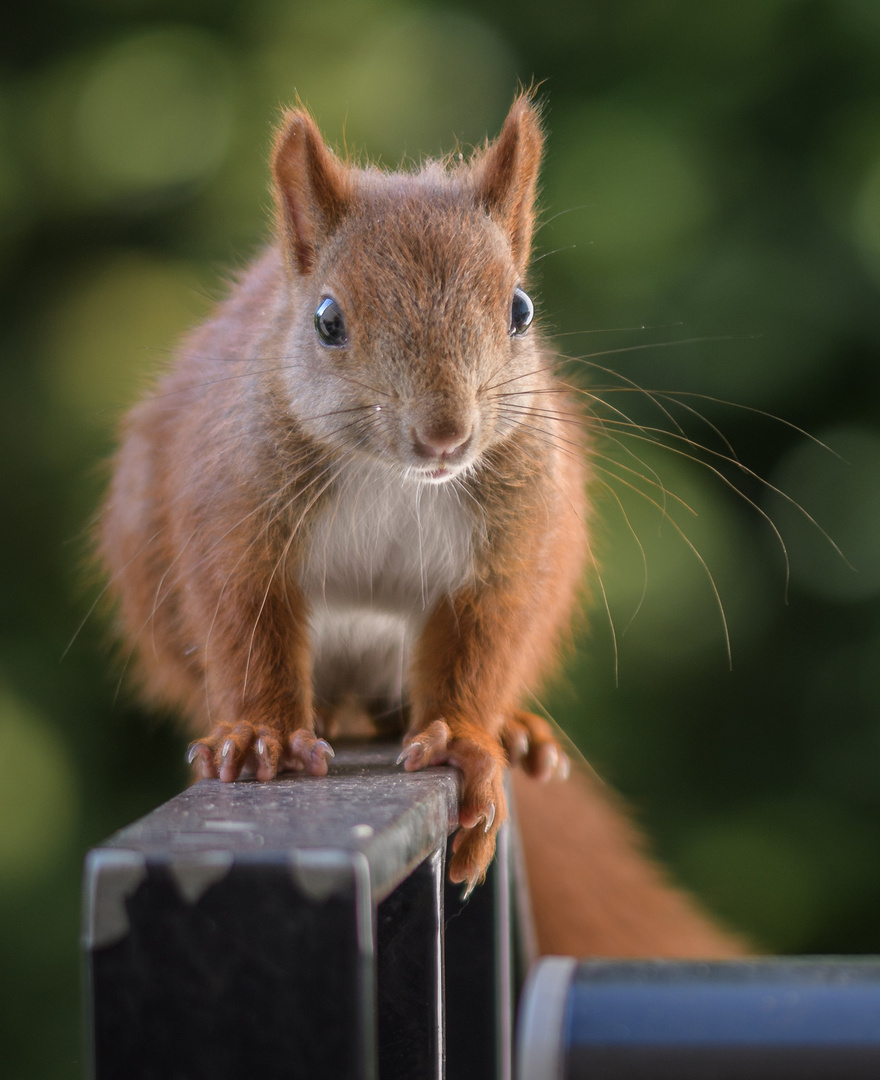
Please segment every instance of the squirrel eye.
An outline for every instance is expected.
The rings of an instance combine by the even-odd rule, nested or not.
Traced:
[[[516,287],[511,307],[510,336],[520,336],[524,334],[532,322],[534,315],[534,305],[527,293],[522,288]]]
[[[318,337],[324,345],[332,347],[340,347],[346,345],[348,340],[344,317],[338,304],[332,298],[326,297],[319,305],[315,313],[315,326]]]

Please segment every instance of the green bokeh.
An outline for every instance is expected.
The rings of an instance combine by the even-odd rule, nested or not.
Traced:
[[[0,972],[14,991],[0,1016],[0,1073],[15,1080],[80,1076],[77,950],[80,866],[84,849],[174,792],[184,781],[181,737],[137,708],[123,689],[87,550],[116,425],[122,410],[266,235],[269,201],[265,160],[275,116],[297,94],[312,107],[330,140],[393,165],[476,143],[497,131],[517,85],[542,79],[549,139],[533,292],[574,378],[595,391],[597,551],[602,578],[565,677],[543,700],[598,771],[624,793],[662,858],[721,915],[770,951],[880,952],[879,886],[873,869],[880,855],[880,426],[880,6],[873,0],[683,0],[679,4],[488,0],[459,6],[402,0],[247,0],[52,0],[11,7],[0,42],[0,270],[3,286],[0,484],[7,518],[0,539],[0,741],[6,768],[0,834]]]

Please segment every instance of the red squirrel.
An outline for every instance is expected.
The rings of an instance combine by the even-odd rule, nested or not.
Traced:
[[[372,727],[403,735],[399,764],[408,771],[446,762],[461,771],[460,819],[448,875],[471,890],[484,876],[507,810],[503,780],[508,764],[519,763],[516,795],[540,950],[583,954],[731,955],[739,944],[704,918],[642,854],[636,834],[598,785],[582,774],[566,780],[568,761],[546,721],[524,710],[524,704],[552,672],[578,603],[589,551],[589,430],[554,371],[554,357],[534,320],[527,279],[543,138],[538,109],[530,93],[516,99],[497,139],[465,159],[461,154],[408,173],[355,167],[328,149],[305,108],[286,111],[275,138],[271,166],[275,204],[275,237],[205,324],[190,335],[156,389],[128,415],[100,528],[100,549],[118,606],[122,636],[133,652],[147,697],[184,715],[195,738],[188,757],[200,776],[268,781],[285,769],[325,775],[334,740]]]

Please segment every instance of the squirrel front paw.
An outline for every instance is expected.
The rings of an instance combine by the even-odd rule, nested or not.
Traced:
[[[196,768],[200,778],[218,778],[226,783],[252,774],[259,781],[272,780],[279,772],[290,771],[306,772],[311,775],[322,776],[328,772],[328,760],[335,755],[331,745],[312,731],[301,728],[290,734],[282,734],[270,726],[241,721],[235,724],[219,724],[208,736],[194,741],[188,749],[188,762]]]
[[[465,897],[483,880],[494,855],[497,832],[508,816],[503,782],[504,768],[503,752],[497,742],[477,729],[467,732],[468,725],[461,725],[461,734],[443,720],[435,720],[424,731],[408,737],[398,761],[408,771],[416,771],[428,765],[447,764],[457,767],[462,777],[459,813],[459,828],[453,840],[453,854],[449,868],[450,881],[465,883]]]

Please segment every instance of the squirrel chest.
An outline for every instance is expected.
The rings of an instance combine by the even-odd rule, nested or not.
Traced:
[[[472,577],[474,548],[479,539],[475,516],[465,505],[469,495],[452,484],[428,486],[410,481],[377,460],[352,461],[338,479],[333,496],[325,502],[311,525],[298,581],[308,603],[316,691],[319,700],[332,700],[348,694],[365,701],[401,701],[404,691],[411,645],[438,599],[465,585]]]

